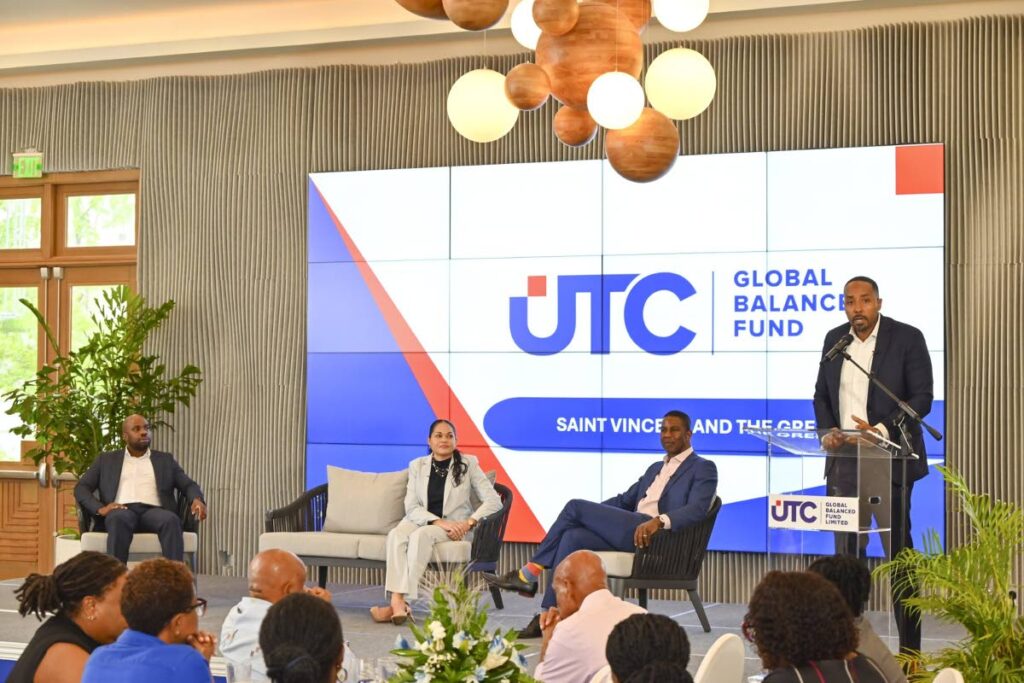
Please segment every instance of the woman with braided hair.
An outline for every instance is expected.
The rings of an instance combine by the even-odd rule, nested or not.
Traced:
[[[690,645],[684,629],[676,622],[667,616],[647,613],[632,615],[615,626],[608,638],[605,655],[611,670],[613,680],[617,683],[692,683],[692,678],[687,671],[690,654]]]
[[[19,605],[18,611],[23,617],[32,612],[40,621],[47,614],[53,615],[39,627],[7,678],[8,683],[78,683],[91,652],[99,646],[113,642],[127,626],[120,607],[121,594],[127,572],[125,565],[108,554],[86,551],[57,566],[52,575],[30,574],[15,592]]]
[[[344,653],[342,627],[337,613],[333,606],[323,600],[306,593],[292,593],[270,607],[260,627],[259,640],[268,676],[275,683],[330,683],[336,680],[342,668]]]

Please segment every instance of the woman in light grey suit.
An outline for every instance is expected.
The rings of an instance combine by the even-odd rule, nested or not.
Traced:
[[[385,589],[391,592],[390,606],[371,607],[371,615],[376,622],[390,621],[397,625],[404,623],[410,613],[406,598],[417,598],[418,584],[433,554],[435,544],[450,541],[469,541],[473,529],[481,519],[501,510],[501,500],[482,471],[475,457],[461,454],[457,449],[455,428],[448,420],[439,419],[432,422],[428,435],[429,454],[410,462],[404,519],[388,534]],[[471,494],[481,503],[473,510]]]

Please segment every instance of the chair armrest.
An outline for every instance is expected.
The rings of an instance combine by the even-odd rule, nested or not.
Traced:
[[[177,507],[177,513],[181,522],[183,532],[197,532],[199,521],[191,512],[191,502],[182,492],[175,490],[175,494]]]
[[[326,514],[328,484],[323,484],[301,494],[295,501],[280,508],[270,510],[265,513],[265,532],[295,532],[318,531],[322,529]]]
[[[487,517],[481,519],[474,532],[471,554],[471,561],[475,563],[497,563],[500,555],[500,550],[502,545],[513,500],[513,494],[509,488],[501,484],[495,483],[494,487],[502,501],[502,506],[500,510]]]
[[[721,499],[716,496],[711,508],[704,520],[695,525],[678,530],[659,531],[652,536],[648,547],[636,549],[631,578],[638,579],[677,580],[694,580],[698,577],[716,519],[721,506]]]
[[[76,501],[77,515],[79,531],[82,534],[90,532],[97,526],[97,518],[83,506],[80,502]]]

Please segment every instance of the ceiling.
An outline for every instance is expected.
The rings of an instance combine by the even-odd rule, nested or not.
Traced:
[[[467,34],[449,22],[423,19],[405,11],[394,0],[0,0],[0,74],[66,68],[81,64],[128,63],[135,61],[354,44],[382,43]],[[730,16],[766,16],[795,12],[835,11],[873,6],[883,7],[945,3],[940,0],[711,0],[711,21]],[[507,32],[509,12],[496,29]]]

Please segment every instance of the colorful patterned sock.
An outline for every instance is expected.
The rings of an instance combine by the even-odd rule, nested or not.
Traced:
[[[534,562],[527,562],[519,571],[519,578],[528,583],[533,583],[538,581],[544,567]]]

